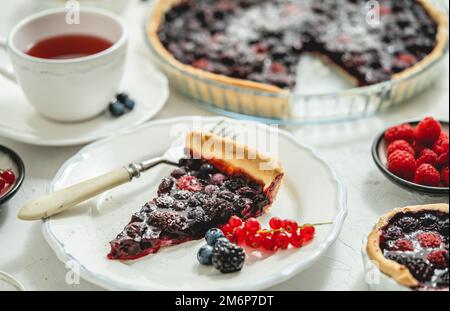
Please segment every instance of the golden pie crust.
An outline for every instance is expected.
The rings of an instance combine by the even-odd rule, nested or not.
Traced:
[[[213,103],[220,108],[246,114],[269,118],[284,118],[289,115],[290,91],[268,84],[230,77],[205,71],[179,62],[164,46],[158,36],[158,30],[164,19],[165,13],[182,0],[158,0],[147,26],[147,33],[148,39],[155,50],[168,64],[162,65],[164,71],[168,74],[172,81],[176,81],[180,84],[196,99],[204,102]],[[436,45],[432,52],[413,66],[393,76],[392,80],[399,80],[418,72],[441,57],[445,50],[448,38],[448,17],[433,6],[429,0],[416,0],[424,7],[437,24]],[[216,82],[249,91],[244,92],[231,88],[226,90],[222,87],[210,82]],[[274,96],[261,95],[259,96],[251,91],[257,91],[273,95]],[[355,80],[346,71],[343,75],[351,81]],[[344,72],[342,69],[337,71]]]
[[[229,175],[237,174],[241,174],[259,183],[263,186],[264,192],[269,199],[270,204],[264,208],[266,211],[274,200],[281,185],[284,174],[281,164],[275,159],[262,154],[258,151],[246,145],[240,144],[233,140],[218,136],[211,133],[197,132],[194,131],[187,134],[186,146],[192,156],[204,159],[214,165],[221,171]]]
[[[415,287],[419,285],[419,281],[415,279],[406,266],[400,264],[384,257],[383,253],[380,247],[380,237],[382,233],[382,230],[394,216],[400,213],[405,213],[409,212],[416,213],[422,211],[439,211],[449,214],[449,204],[432,204],[428,205],[411,206],[395,209],[381,217],[368,237],[367,246],[367,253],[370,259],[376,262],[380,270],[381,271],[392,278],[400,284],[409,287]]]

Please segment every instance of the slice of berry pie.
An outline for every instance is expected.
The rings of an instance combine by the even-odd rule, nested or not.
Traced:
[[[370,259],[376,261],[381,271],[394,279],[400,284],[416,290],[449,290],[449,207],[447,203],[430,205],[407,207],[394,210],[381,218],[368,238],[367,251]]]
[[[231,140],[208,133],[190,132],[187,137],[187,148],[189,156],[179,161],[179,167],[175,168],[168,177],[164,178],[159,186],[156,197],[149,202],[138,212],[133,215],[130,222],[116,238],[110,242],[111,248],[108,258],[113,259],[136,259],[149,254],[157,252],[161,247],[169,246],[204,237],[206,230],[224,224],[234,215],[244,218],[257,217],[263,214],[272,204],[278,191],[284,174],[281,166],[276,160],[265,156],[255,150]]]

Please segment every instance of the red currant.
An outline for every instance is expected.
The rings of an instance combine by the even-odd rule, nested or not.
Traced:
[[[245,242],[247,235],[247,233],[244,227],[240,226],[242,227],[239,227],[235,228],[233,232],[235,237],[236,237],[238,245],[239,244],[243,244]]]
[[[2,172],[1,177],[6,183],[10,185],[14,184],[16,177],[14,173],[10,170],[5,170],[7,171]]]
[[[222,228],[223,229],[221,229],[225,236],[232,233],[234,228],[230,225],[229,224],[225,224]]]
[[[314,236],[312,235],[306,235],[302,237],[304,238],[304,243],[311,242],[309,241],[313,240]]]
[[[233,228],[240,227],[243,223],[242,219],[236,216],[232,216],[229,221],[228,224],[230,224]]]
[[[303,227],[302,227],[300,231],[301,234],[305,236],[314,236],[315,232],[315,228],[316,227],[307,225]]]
[[[6,184],[7,183],[3,180],[4,179],[0,177],[0,191],[1,191],[5,188]]]
[[[276,248],[277,247],[283,249],[287,249],[289,245],[289,237],[286,233],[280,232],[274,235]]]
[[[262,246],[265,250],[272,251],[276,250],[277,247],[276,246],[275,240],[272,234],[266,234],[263,236],[262,245]]]
[[[234,234],[232,233],[228,233],[230,234],[226,234],[225,237],[232,243],[236,243],[237,241],[237,240]]]
[[[260,247],[262,242],[263,238],[259,233],[254,233],[256,234],[249,234],[246,239],[246,244],[250,247],[255,248],[255,249]]]
[[[283,220],[277,217],[273,217],[269,222],[270,228],[274,229],[272,230],[277,230],[281,228],[283,225]]]
[[[297,231],[299,226],[297,222],[292,220],[285,220],[283,224],[283,227],[287,232],[292,234],[293,233]]]
[[[290,244],[295,247],[298,248],[302,247],[305,241],[303,236],[296,232],[290,236]]]
[[[246,221],[245,226],[245,227],[249,233],[253,233],[257,232],[261,228],[260,224],[256,218],[250,218]]]

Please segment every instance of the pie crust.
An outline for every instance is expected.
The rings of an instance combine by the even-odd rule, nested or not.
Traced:
[[[396,214],[411,212],[416,213],[422,211],[438,211],[449,214],[449,204],[432,204],[430,205],[411,206],[395,209],[381,217],[368,237],[367,246],[367,253],[370,259],[376,262],[380,270],[381,271],[392,278],[400,284],[409,287],[415,287],[419,285],[419,281],[415,279],[406,266],[400,264],[384,257],[383,253],[380,247],[380,237],[383,229]]]
[[[211,133],[191,132],[187,135],[186,145],[192,156],[204,159],[216,166],[221,171],[229,175],[242,174],[263,185],[264,192],[272,203],[280,187],[284,174],[283,169],[278,161],[273,158],[264,155],[246,145],[240,144],[233,140],[221,137]],[[266,210],[270,205],[264,208]]]
[[[171,78],[172,82],[176,81],[181,84],[198,100],[212,102],[218,107],[237,112],[271,118],[281,118],[289,116],[290,91],[268,84],[230,77],[205,71],[179,62],[164,46],[158,36],[158,30],[164,19],[165,13],[183,0],[158,0],[147,26],[147,33],[148,39],[158,55],[166,61],[168,65],[163,65],[165,71]],[[392,80],[399,80],[417,73],[441,57],[444,52],[448,37],[448,17],[433,6],[429,0],[417,0],[437,23],[436,45],[431,53],[411,67],[392,76]],[[231,88],[226,90],[221,86],[210,82],[217,82],[226,86],[237,87],[249,92],[238,91]],[[352,76],[336,65],[339,71],[351,81],[355,81]],[[251,92],[254,91],[265,92],[273,96],[259,96]]]

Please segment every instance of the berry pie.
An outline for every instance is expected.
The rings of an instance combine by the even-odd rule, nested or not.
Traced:
[[[190,132],[187,137],[187,148],[189,156],[180,160],[178,166],[159,185],[156,197],[144,205],[141,210],[133,215],[129,223],[119,235],[110,244],[111,250],[107,258],[114,259],[136,259],[158,251],[162,247],[179,244],[191,240],[203,238],[208,230],[226,223],[232,216],[236,215],[245,219],[262,215],[272,204],[278,191],[284,174],[281,165],[275,160],[265,156],[245,145],[208,133]]]
[[[367,251],[370,259],[376,262],[382,272],[391,277],[400,284],[416,290],[449,290],[449,204],[435,204],[431,205],[408,207],[394,210],[381,218],[368,238]]]
[[[159,0],[148,28],[149,39],[156,52],[172,67],[170,72],[175,73],[174,68],[196,78],[186,84],[186,88],[194,88],[197,93],[208,92],[199,80],[210,80],[248,89],[284,94],[295,88],[299,59],[306,53],[318,55],[329,63],[357,86],[365,86],[403,77],[417,71],[437,59],[443,54],[448,38],[448,19],[427,0],[379,0],[379,10],[373,11],[374,20],[367,19],[372,16],[367,0],[330,0],[326,1],[308,0]],[[268,107],[267,103],[261,104],[256,100],[256,108],[262,114],[270,115],[281,113],[282,107]],[[214,91],[214,84],[209,83],[210,94],[203,94],[216,101],[222,100]],[[230,91],[226,104],[231,105],[236,99]],[[239,100],[250,104],[250,98],[243,95]],[[287,104],[273,100],[273,105]]]

